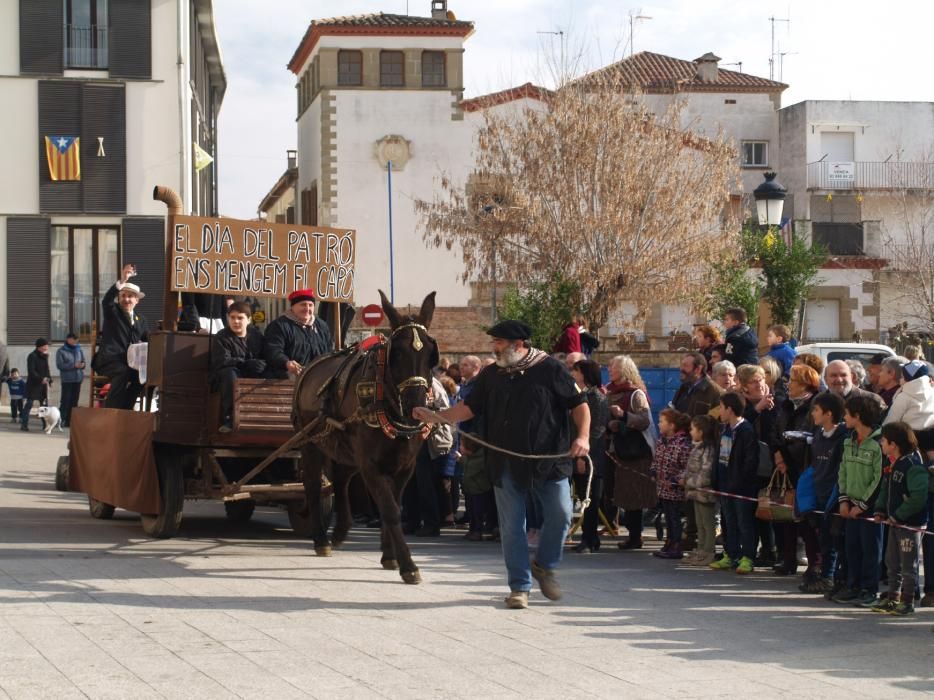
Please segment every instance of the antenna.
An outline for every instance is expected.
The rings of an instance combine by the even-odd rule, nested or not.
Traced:
[[[784,56],[789,55],[797,55],[799,52],[779,52],[779,66],[778,79],[780,82],[783,81],[783,62]]]
[[[565,70],[567,70],[565,64],[565,47],[564,42],[565,32],[559,29],[559,30],[550,31],[540,30],[535,33],[541,35],[545,35],[558,36],[560,41],[560,64],[559,68],[561,75],[558,76],[559,81],[563,82]]]
[[[721,64],[724,66],[738,66],[738,72],[742,73],[742,69],[743,63],[742,61],[736,61],[738,62],[727,63]]]
[[[649,20],[653,19],[651,16],[641,15],[641,8],[638,10],[631,10],[628,12],[629,22],[629,29],[630,39],[629,43],[630,53],[630,57],[634,54],[634,25],[637,20]]]
[[[772,16],[768,18],[771,25],[771,49],[769,61],[770,80],[774,80],[776,48],[775,41],[775,22],[784,22],[790,29],[790,18],[777,18]]]

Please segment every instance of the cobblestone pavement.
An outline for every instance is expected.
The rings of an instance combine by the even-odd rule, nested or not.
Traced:
[[[92,520],[83,495],[58,493],[53,486],[54,460],[66,450],[65,435],[21,434],[4,421],[0,433],[0,698],[147,697],[492,698],[564,698],[580,694],[641,698],[727,696],[852,698],[901,696],[934,691],[932,610],[901,620],[798,595],[793,581],[764,574],[746,578],[680,567],[640,552],[620,553],[611,540],[599,555],[568,555],[559,576],[567,594],[559,604],[546,602],[536,590],[527,611],[503,610],[504,572],[497,544],[467,542],[456,532],[413,544],[425,581],[421,586],[404,586],[396,574],[380,569],[375,531],[355,530],[347,546],[330,558],[315,558],[309,544],[292,536],[283,512],[260,508],[251,524],[230,526],[219,503],[187,503],[182,536],[165,542],[145,539],[135,516],[118,510],[113,522]]]

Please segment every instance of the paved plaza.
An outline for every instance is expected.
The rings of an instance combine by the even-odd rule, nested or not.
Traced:
[[[283,511],[259,508],[251,524],[231,526],[218,503],[187,503],[181,536],[164,542],[146,539],[135,516],[119,510],[112,522],[91,519],[84,495],[55,492],[52,480],[56,457],[66,452],[66,434],[21,433],[3,419],[0,436],[0,698],[205,697],[431,698],[708,697],[718,696],[876,698],[934,692],[932,653],[934,609],[903,620],[830,604],[798,593],[792,580],[764,574],[746,578],[677,566],[641,552],[620,553],[611,540],[598,555],[568,555],[559,577],[567,592],[561,603],[549,603],[535,590],[528,611],[504,610],[504,574],[498,544],[467,542],[453,530],[436,540],[414,540],[414,554],[425,578],[421,586],[405,586],[395,573],[381,570],[375,530],[354,530],[347,546],[330,558],[315,558],[309,543],[294,538]]]

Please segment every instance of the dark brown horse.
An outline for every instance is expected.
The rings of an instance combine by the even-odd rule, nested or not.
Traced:
[[[358,471],[378,507],[381,523],[382,567],[399,570],[405,583],[420,583],[420,574],[413,561],[401,527],[401,494],[413,471],[415,459],[428,431],[411,417],[413,408],[426,405],[431,383],[431,371],[440,358],[437,343],[428,333],[435,306],[435,292],[427,295],[417,316],[401,315],[380,290],[382,305],[391,326],[390,334],[318,359],[301,374],[296,386],[293,420],[298,431],[315,421],[317,425],[310,432],[311,443],[302,448],[304,480],[315,551],[320,556],[330,556],[332,543],[338,547],[346,538],[351,522],[348,488],[350,478]],[[332,539],[328,537],[328,523],[322,521],[321,496],[322,473],[333,481],[338,515]]]

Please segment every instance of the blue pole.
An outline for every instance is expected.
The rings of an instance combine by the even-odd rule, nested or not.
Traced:
[[[388,184],[387,190],[388,198],[388,221],[389,243],[390,279],[390,302],[394,304],[394,264],[393,241],[392,214],[392,162],[387,160]]]

